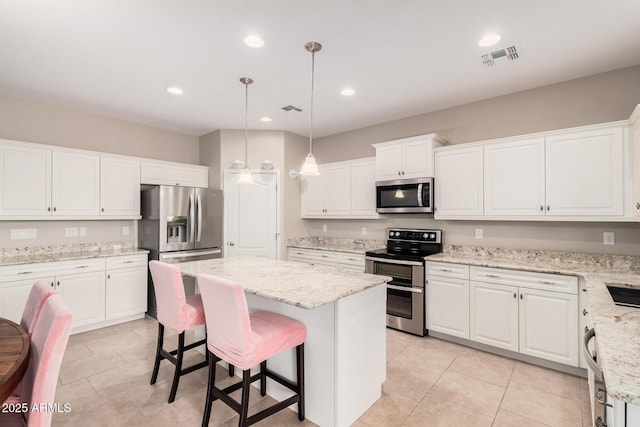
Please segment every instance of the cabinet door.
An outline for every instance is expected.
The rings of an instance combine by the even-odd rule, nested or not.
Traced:
[[[57,290],[61,295],[73,314],[73,320],[72,327],[81,326],[102,321],[105,319],[105,274],[102,270],[101,272],[96,272],[57,276],[56,281]]]
[[[519,311],[519,329],[520,352],[529,355],[573,366],[578,366],[578,306],[577,295],[531,289],[520,288]]]
[[[302,189],[301,198],[301,216],[311,217],[324,216],[325,205],[324,200],[325,177],[321,172],[321,175],[315,176],[303,176],[301,182]]]
[[[31,279],[29,280],[22,280],[11,282],[11,286],[8,286],[0,288],[0,316],[8,319],[18,324],[20,324],[25,305],[32,287],[36,280]],[[51,284],[55,280],[52,278],[47,279]]]
[[[101,207],[100,212],[101,215],[117,215],[140,216],[140,169],[138,161],[120,158],[100,157],[100,203]]]
[[[432,151],[433,145],[431,141],[415,141],[413,142],[407,142],[402,144],[402,178],[408,178],[429,177],[433,176],[433,155]]]
[[[401,179],[402,177],[401,173],[402,169],[402,149],[400,144],[391,145],[382,147],[376,147],[376,175],[378,181]]]
[[[28,147],[22,147],[7,145],[0,145],[0,215],[37,215],[50,216],[51,202],[51,151]]]
[[[351,211],[351,169],[350,165],[323,168],[322,172],[325,176],[324,192],[325,206],[326,214],[335,216],[342,215],[350,215]]]
[[[52,165],[52,197],[53,215],[67,215],[78,216],[99,215],[100,162],[98,156],[67,152],[54,152]]]
[[[106,281],[106,320],[147,312],[147,268],[130,268],[128,269],[117,269],[108,271]]]
[[[634,110],[629,120],[633,125],[633,144],[632,142],[633,150],[633,159],[634,181],[634,189],[633,212],[636,217],[640,216],[640,106],[637,106]]]
[[[510,286],[471,281],[470,286],[470,340],[516,352],[519,348],[518,337],[518,288]]]
[[[529,140],[504,142],[504,143],[489,144],[484,147],[484,215],[524,215],[541,216],[545,214],[543,206],[545,202],[544,198],[545,182],[544,160],[545,144],[544,138],[537,138]]]
[[[610,216],[623,215],[623,141],[621,128],[613,128],[553,136],[546,139],[546,214],[556,216]]]
[[[469,337],[469,281],[455,279],[430,276],[426,287],[426,321],[427,329],[450,335],[468,339]]]
[[[208,188],[208,167],[193,165],[168,162],[167,163],[159,162],[141,162],[140,184],[170,185],[177,186]]]
[[[435,153],[435,211],[436,218],[451,216],[481,216],[483,212],[483,146],[477,146],[469,148],[441,150]]]
[[[351,188],[351,216],[372,217],[377,218],[376,205],[376,191],[375,187],[376,175],[376,165],[374,160],[369,160],[365,161],[352,163]]]

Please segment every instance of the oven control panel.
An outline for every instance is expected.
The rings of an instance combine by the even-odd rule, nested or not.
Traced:
[[[388,239],[393,240],[434,243],[441,243],[441,230],[428,230],[406,229],[388,229]]]

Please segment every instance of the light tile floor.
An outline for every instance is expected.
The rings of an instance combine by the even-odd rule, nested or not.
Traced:
[[[582,427],[590,426],[588,391],[586,380],[428,337],[422,338],[387,329],[387,379],[384,385],[382,398],[355,423],[354,427],[431,426],[463,427],[468,426],[543,426]],[[206,368],[181,377],[176,402],[167,404],[173,369],[169,362],[163,361],[156,386],[149,385],[158,324],[152,319],[142,319],[115,326],[71,336],[64,358],[57,387],[56,403],[71,403],[71,412],[53,414],[53,426],[69,427],[78,426],[200,426],[206,387]],[[213,407],[210,426],[237,426],[237,414],[217,400]],[[285,410],[257,424],[265,426],[314,426],[309,420],[299,423],[293,411]],[[271,399],[252,392],[251,413],[271,403]],[[202,360],[202,356],[192,351],[186,363]],[[176,342],[175,334],[167,332],[165,342]],[[218,377],[230,382],[225,370],[220,368]]]

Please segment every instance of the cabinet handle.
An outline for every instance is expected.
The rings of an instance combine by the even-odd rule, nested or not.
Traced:
[[[304,255],[304,253],[300,252],[296,252],[296,254],[300,255]]]
[[[353,258],[347,258],[347,260],[352,261],[357,261],[357,259]]]
[[[587,333],[589,329],[588,326],[585,326],[584,333],[585,331],[585,335]]]
[[[405,175],[405,173],[406,172],[402,171],[402,175]]]
[[[104,208],[101,208],[101,211],[104,212],[105,211]]]
[[[54,282],[51,282],[50,286],[55,289]]]
[[[398,171],[398,175],[401,175],[401,173],[402,172]]]
[[[550,281],[539,280],[540,285],[541,284],[552,285],[556,285],[556,282]]]
[[[321,255],[321,257],[326,258],[330,257],[327,255]]]
[[[636,205],[636,209],[640,209],[640,202],[637,202]]]
[[[60,286],[60,281],[57,281],[56,283],[56,287],[59,288]]]
[[[588,313],[589,312],[585,309],[583,309],[583,316],[586,316]]]
[[[76,266],[76,269],[82,269],[90,267],[87,265],[82,265],[80,266]]]
[[[21,275],[31,274],[34,272],[30,271],[21,271],[23,272],[19,272],[16,274]]]
[[[110,279],[110,274],[108,274],[107,277],[107,279]]]
[[[56,212],[57,208],[55,207],[54,206],[53,211]]]
[[[550,209],[550,207],[548,204],[546,208],[547,208],[547,211],[551,210]]]
[[[453,270],[445,268],[440,268],[440,271],[443,272],[453,272]]]
[[[585,288],[582,289],[583,292],[587,292],[587,289]]]
[[[521,301],[523,299],[523,295],[521,292],[520,297]]]
[[[542,204],[540,207],[540,211],[544,211],[544,208]]]
[[[517,297],[517,293],[514,292],[513,296],[515,300]]]
[[[132,260],[127,260],[122,262],[124,263],[122,264],[127,264],[135,262]]]
[[[48,207],[47,210],[49,212],[51,212],[51,207]]]
[[[495,278],[500,278],[500,276],[495,274],[486,274],[486,277]]]

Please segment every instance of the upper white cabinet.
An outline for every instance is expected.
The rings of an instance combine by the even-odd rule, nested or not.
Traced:
[[[356,160],[319,165],[320,176],[302,176],[301,213],[301,218],[341,218],[345,219],[368,218],[377,218],[375,198],[375,162],[373,158],[365,158]]]
[[[490,144],[484,145],[484,215],[529,215],[540,216],[544,215],[545,167],[545,143],[544,138],[535,138],[525,140]]]
[[[633,154],[634,182],[634,197],[632,203],[632,208],[635,216],[640,218],[640,104],[634,109],[634,110],[629,120],[632,126],[632,136],[633,142],[632,146]]]
[[[372,144],[376,150],[376,176],[378,181],[424,177],[431,177],[434,175],[433,166],[433,149],[446,143],[445,141],[436,134],[428,134],[375,144]]]
[[[623,214],[623,136],[621,127],[564,134],[546,137],[546,205],[547,215],[559,216],[598,215],[614,216]]]
[[[442,216],[481,216],[483,212],[483,146],[466,147],[462,146],[435,152],[435,178],[434,182],[435,190],[435,218],[437,219]]]
[[[208,178],[209,168],[205,166],[194,165],[172,162],[149,160],[146,159],[141,161],[140,184],[166,185],[208,188]]]
[[[95,216],[99,215],[100,193],[100,160],[99,156],[90,155],[73,152],[53,151],[52,158],[52,212],[54,216]]]
[[[131,215],[135,216],[140,214],[140,165],[139,161],[124,158],[114,157],[101,157],[100,162],[100,196],[100,215]]]

